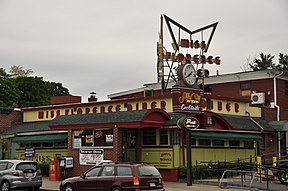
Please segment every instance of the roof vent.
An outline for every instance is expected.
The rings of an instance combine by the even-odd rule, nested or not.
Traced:
[[[95,103],[98,99],[96,97],[96,93],[95,92],[91,92],[90,95],[89,99],[88,97],[88,102],[94,102],[95,100]]]

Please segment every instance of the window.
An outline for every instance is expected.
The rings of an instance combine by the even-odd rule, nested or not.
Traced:
[[[232,147],[240,147],[240,141],[229,141],[229,146]]]
[[[102,167],[98,167],[94,168],[87,172],[85,176],[88,177],[93,177],[98,176],[99,172],[101,168]]]
[[[109,146],[113,146],[113,129],[90,129],[86,130],[77,130],[73,131],[73,146],[74,148],[85,147],[92,147]]]
[[[160,133],[160,145],[168,145],[168,131],[166,130],[161,130]]]
[[[114,174],[114,166],[105,166],[102,171],[101,176],[113,176]]]
[[[211,144],[211,140],[207,139],[199,139],[198,142],[199,142],[199,146],[209,146],[210,148]]]
[[[156,129],[144,129],[143,132],[143,145],[156,145]]]
[[[46,142],[48,143],[43,143],[42,146],[45,147],[53,147],[53,142]]]
[[[153,95],[153,90],[144,90],[144,97],[154,96]]]
[[[243,82],[242,84],[241,82],[240,89],[243,90],[247,90],[251,89],[251,83],[249,82]]]
[[[132,176],[132,169],[129,167],[124,167],[121,166],[117,167],[117,170],[118,176]]]
[[[213,140],[212,143],[214,147],[224,147],[224,140]]]
[[[254,142],[252,141],[244,141],[244,148],[254,148]]]

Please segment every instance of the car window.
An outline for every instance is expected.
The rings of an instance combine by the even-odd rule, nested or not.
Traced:
[[[101,176],[114,176],[114,166],[105,166],[102,171]]]
[[[7,168],[7,163],[5,162],[0,162],[0,170],[6,170]]]
[[[118,166],[117,169],[118,176],[132,176],[132,171],[131,167]]]
[[[99,170],[100,172],[101,167],[96,167],[88,171],[85,175],[87,177],[95,177],[99,175]]]
[[[140,166],[139,168],[139,172],[140,176],[159,176],[160,174],[158,170],[153,166]]]
[[[26,163],[20,163],[16,166],[16,170],[26,171],[30,171],[34,172],[37,171],[37,164],[35,163],[30,163],[24,162]]]

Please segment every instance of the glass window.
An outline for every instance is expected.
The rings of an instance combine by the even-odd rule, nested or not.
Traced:
[[[53,142],[45,142],[47,143],[42,143],[42,146],[45,147],[53,147]]]
[[[101,168],[102,167],[96,167],[87,172],[85,176],[88,177],[93,177],[98,176],[99,172]]]
[[[224,140],[212,140],[212,142],[213,146],[218,147],[224,147]]]
[[[207,139],[201,139],[197,140],[199,141],[199,146],[209,146],[210,148],[211,144],[211,140]]]
[[[77,130],[73,131],[73,146],[74,148],[85,147],[90,147],[95,146],[93,147],[102,146],[113,146],[114,139],[113,134],[113,129],[90,129],[86,130]]]
[[[41,143],[34,143],[33,142],[32,147],[37,148],[41,147]]]
[[[156,129],[144,129],[143,132],[143,145],[156,145]]]
[[[241,84],[241,88],[240,86],[241,90],[247,90],[251,89],[251,83],[249,82],[242,82]]]
[[[168,145],[168,130],[161,130],[160,133],[160,145]]]
[[[118,176],[132,176],[132,169],[129,167],[121,167],[123,166],[119,167],[121,166],[117,167],[117,170]]]
[[[254,148],[254,142],[252,141],[244,141],[244,147],[247,148]]]
[[[61,141],[63,142],[56,142],[54,143],[55,147],[67,147],[67,142]]]
[[[101,176],[114,176],[114,166],[105,166],[102,171]]]
[[[234,147],[240,147],[240,141],[238,141],[232,140],[234,141],[229,141],[229,146]]]
[[[192,146],[196,146],[196,139],[194,138],[191,139],[191,144]]]
[[[158,170],[153,166],[143,166],[139,167],[139,172],[140,176],[159,176],[160,174]]]

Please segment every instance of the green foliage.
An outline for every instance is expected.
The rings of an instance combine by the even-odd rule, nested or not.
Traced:
[[[20,76],[17,77],[7,74],[3,68],[0,68],[0,107],[8,107],[12,108],[19,107],[19,108],[26,107],[40,106],[49,105],[51,96],[56,96],[69,95],[69,90],[63,87],[61,83],[50,82],[48,81],[43,81],[43,78],[35,76],[36,77]]]
[[[42,176],[49,176],[49,167],[50,161],[40,161],[42,162],[38,162],[38,167],[41,171]]]
[[[22,77],[26,76],[26,77],[30,75],[32,72],[33,74],[33,70],[30,69],[24,70],[22,66],[12,66],[10,69],[9,74],[10,72],[11,77]]]
[[[249,67],[254,71],[258,71],[265,70],[270,68],[271,69],[288,70],[288,56],[287,54],[285,55],[281,53],[279,55],[279,64],[277,64],[273,62],[274,56],[273,56],[269,54],[260,53],[260,58],[256,58],[253,63],[249,64]]]

